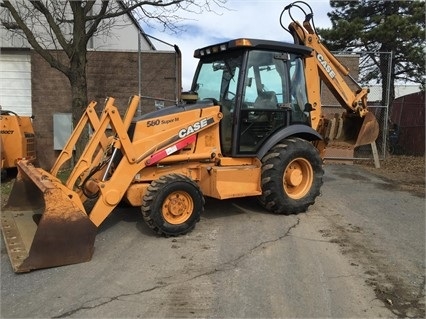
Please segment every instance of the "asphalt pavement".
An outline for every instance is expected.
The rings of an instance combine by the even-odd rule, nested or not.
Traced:
[[[95,252],[90,262],[18,274],[13,273],[3,242],[1,252],[1,318],[60,318],[64,317],[87,318],[162,318],[172,317],[269,318],[331,318],[424,317],[425,257],[425,198],[402,190],[396,185],[370,174],[358,166],[344,165],[326,165],[322,194],[307,213],[289,216],[272,215],[260,208],[254,198],[223,200],[207,199],[204,214],[194,230],[187,235],[175,238],[159,238],[144,224],[139,209],[120,207],[101,226],[95,242]]]

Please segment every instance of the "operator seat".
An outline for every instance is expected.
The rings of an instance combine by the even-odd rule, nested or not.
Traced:
[[[265,92],[260,92],[254,103],[254,108],[257,109],[276,109],[278,105],[278,102],[276,94],[274,91],[263,91]]]
[[[274,91],[263,91],[265,92],[260,92],[254,103],[253,108],[256,109],[273,110],[278,108],[278,102],[276,94]],[[267,122],[271,119],[269,119],[271,113],[267,112],[260,112],[260,114],[256,117],[256,121],[259,122]]]

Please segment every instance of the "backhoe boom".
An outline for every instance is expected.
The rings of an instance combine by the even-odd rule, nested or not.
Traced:
[[[313,15],[311,7],[306,2],[297,1],[285,7],[281,16],[287,10],[292,20],[287,29],[281,24],[292,36],[295,43],[307,46],[312,49],[312,55],[305,60],[305,73],[309,102],[313,107],[311,114],[311,123],[313,128],[320,132],[326,142],[343,141],[345,145],[353,145],[348,148],[352,150],[356,146],[373,143],[377,139],[379,132],[379,126],[375,117],[368,109],[367,102],[368,88],[363,88],[349,75],[349,69],[342,64],[324,45],[321,41],[312,22]],[[339,115],[335,114],[324,114],[321,101],[321,81],[325,83],[328,88],[346,112]],[[301,10],[306,15],[303,24],[294,20],[290,12],[293,7]],[[305,6],[311,11],[307,13],[301,5]]]

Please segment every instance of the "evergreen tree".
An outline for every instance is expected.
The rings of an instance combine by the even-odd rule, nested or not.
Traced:
[[[395,96],[395,83],[417,82],[424,90],[425,70],[425,1],[416,1],[361,0],[357,1],[329,1],[333,10],[328,15],[332,23],[332,29],[319,29],[318,32],[324,43],[329,49],[339,51],[343,50],[355,52],[359,51],[374,52],[392,52],[392,62],[389,69],[388,55],[368,54],[376,68],[376,72],[364,72],[364,76],[361,80],[365,83],[375,81],[382,84],[382,103],[391,103]],[[387,87],[390,80],[389,102],[386,97]]]

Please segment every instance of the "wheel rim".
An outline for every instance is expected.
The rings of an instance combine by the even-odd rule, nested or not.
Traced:
[[[313,170],[311,165],[309,161],[303,158],[297,158],[289,163],[284,172],[283,184],[284,190],[289,197],[295,199],[299,199],[303,197],[308,193],[311,188],[313,181]]]
[[[194,205],[193,201],[191,197],[188,193],[181,191],[177,191],[168,195],[164,202],[162,206],[162,214],[166,222],[176,225],[183,223],[188,220],[191,215],[193,211]]]

